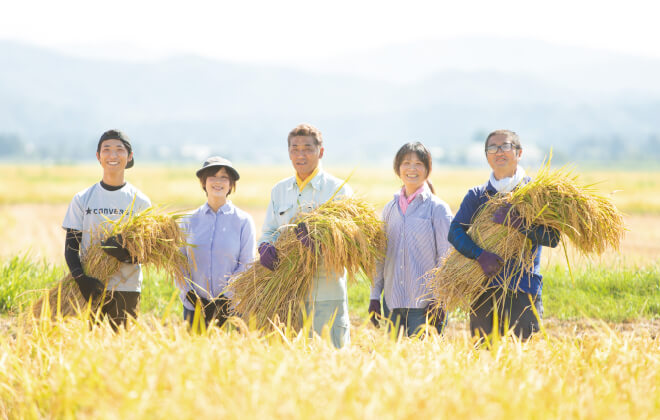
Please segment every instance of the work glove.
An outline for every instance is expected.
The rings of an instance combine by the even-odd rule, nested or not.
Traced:
[[[297,224],[295,229],[297,238],[302,244],[313,252],[314,252],[315,248],[314,243],[312,239],[309,235],[307,226],[305,222],[301,222]]]
[[[523,220],[515,209],[512,209],[512,205],[508,203],[497,208],[494,213],[492,219],[494,223],[505,225],[513,228],[518,229],[522,226]]]
[[[205,312],[206,320],[210,321],[215,318],[227,318],[228,314],[228,310],[229,300],[222,295],[210,301],[205,308]]]
[[[212,302],[207,299],[203,298],[199,296],[192,290],[191,290],[186,293],[186,298],[191,304],[195,308],[196,308],[198,301],[204,313],[204,319],[208,321],[212,318],[214,313],[215,307]]]
[[[87,302],[91,298],[96,299],[102,295],[105,289],[104,285],[101,281],[96,278],[82,274],[75,278],[74,279],[82,295]]]
[[[495,276],[499,272],[501,268],[504,263],[503,259],[497,255],[493,253],[484,250],[481,254],[477,259],[477,261],[481,267],[483,271],[488,278]]]
[[[105,253],[115,258],[121,262],[126,263],[135,263],[134,259],[126,248],[125,248],[120,244],[124,241],[120,233],[119,235],[109,237],[101,242],[102,248]]]
[[[260,261],[261,265],[274,272],[275,267],[279,260],[275,246],[267,242],[262,242],[259,246]]]
[[[373,325],[378,328],[379,326],[379,322],[377,318],[382,316],[381,311],[381,305],[380,300],[376,299],[371,299],[370,302],[369,306],[368,311],[369,318]]]

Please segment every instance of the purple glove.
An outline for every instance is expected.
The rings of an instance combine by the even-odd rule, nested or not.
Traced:
[[[379,323],[377,317],[381,317],[381,305],[380,300],[375,299],[371,299],[370,302],[368,310],[369,318],[373,325],[378,328],[379,327]]]
[[[506,225],[516,229],[521,228],[523,221],[514,208],[512,210],[512,205],[508,203],[497,208],[493,215],[492,220],[494,223]]]
[[[260,255],[260,262],[264,267],[269,269],[273,272],[279,260],[275,246],[267,242],[262,242],[259,246],[258,250]]]
[[[481,267],[483,271],[488,278],[495,276],[500,270],[504,262],[502,258],[495,254],[484,250],[481,254],[477,259],[477,261]]]
[[[302,244],[313,252],[315,248],[314,243],[309,234],[307,226],[305,222],[299,222],[296,227],[296,235],[298,239]]]

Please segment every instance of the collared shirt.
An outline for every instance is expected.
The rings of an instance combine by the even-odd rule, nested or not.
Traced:
[[[493,287],[505,285],[512,290],[516,290],[535,295],[540,295],[542,291],[542,277],[540,273],[540,265],[542,246],[555,247],[559,240],[559,233],[554,229],[549,229],[542,226],[533,226],[529,229],[519,228],[520,232],[524,234],[530,239],[532,246],[530,255],[534,256],[532,271],[521,271],[522,264],[515,261],[508,261],[497,276],[493,277],[490,281],[489,286]],[[483,251],[466,233],[478,211],[497,191],[489,181],[482,185],[471,188],[464,198],[450,228],[449,240],[455,248],[465,256],[475,260]],[[523,185],[531,181],[531,177],[525,177],[522,182]]]
[[[188,242],[191,246],[184,248],[191,267],[190,277],[191,282],[181,289],[181,298],[186,308],[190,310],[195,310],[185,297],[186,293],[193,287],[200,297],[211,299],[225,292],[229,277],[246,269],[248,264],[254,260],[256,252],[255,235],[255,226],[251,216],[228,201],[216,213],[206,203],[190,214],[184,217],[182,221],[182,227],[186,233]]]
[[[296,173],[296,180],[299,190],[304,190],[304,187],[318,174],[319,168],[318,166],[308,177],[303,180]]]
[[[398,203],[401,210],[403,214],[405,214],[409,204],[422,192],[427,185],[425,182],[421,187],[420,187],[412,194],[408,198],[405,194],[405,185],[401,190]]]
[[[291,223],[299,213],[311,211],[327,201],[337,192],[335,199],[352,195],[352,190],[347,183],[342,188],[343,181],[327,173],[321,168],[316,175],[300,192],[296,180],[296,176],[289,177],[277,183],[271,191],[271,199],[267,211],[259,243],[265,242],[274,243],[279,235],[279,229]],[[347,299],[346,286],[346,276],[345,271],[341,273],[329,273],[321,266],[315,275],[313,280],[311,301],[341,300]]]
[[[387,204],[383,211],[383,219],[386,225],[387,239],[387,251],[385,260],[379,266],[371,291],[370,299],[379,299],[382,291],[388,308],[425,308],[429,303],[431,297],[427,288],[424,274],[433,268],[438,267],[450,247],[447,237],[452,215],[450,208],[444,201],[432,194],[427,185],[413,200],[404,215],[399,205],[400,192],[394,195],[394,199]]]

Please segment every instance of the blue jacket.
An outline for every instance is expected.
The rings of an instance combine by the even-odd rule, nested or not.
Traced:
[[[556,247],[559,241],[559,232],[554,229],[549,229],[544,226],[536,226],[529,229],[519,228],[520,232],[529,238],[532,244],[532,253],[535,257],[532,271],[521,271],[522,266],[514,261],[507,262],[501,272],[491,280],[489,286],[505,285],[504,272],[510,279],[507,287],[512,290],[516,290],[528,293],[534,296],[541,295],[542,287],[542,277],[539,271],[542,246]],[[464,198],[450,226],[448,239],[455,249],[468,258],[477,259],[483,251],[466,233],[472,222],[473,217],[488,200],[497,193],[496,189],[488,182],[470,189]],[[531,178],[527,177],[522,181],[526,184]],[[520,279],[517,290],[515,287]]]

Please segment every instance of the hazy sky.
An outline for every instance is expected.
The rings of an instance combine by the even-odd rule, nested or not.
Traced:
[[[295,62],[324,58],[374,47],[417,40],[432,40],[468,36],[494,36],[542,40],[557,44],[598,48],[660,58],[660,27],[657,23],[659,2],[631,0],[625,2],[558,0],[552,2],[479,0],[475,1],[362,1],[352,0],[310,1],[272,0],[268,1],[146,0],[115,0],[111,1],[77,0],[40,1],[32,0],[3,1],[0,11],[0,39],[10,39],[100,56],[108,55],[147,56],[187,52],[215,58],[235,60]]]

